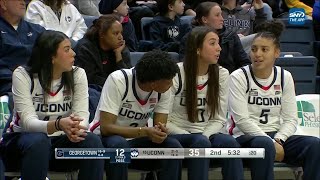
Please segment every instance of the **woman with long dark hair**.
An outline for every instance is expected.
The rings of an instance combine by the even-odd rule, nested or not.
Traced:
[[[94,160],[90,159],[82,160],[59,160],[55,159],[54,154],[55,148],[99,148],[103,147],[99,137],[91,133],[87,132],[89,112],[88,111],[88,86],[85,71],[81,68],[73,67],[75,54],[71,47],[71,43],[69,39],[65,34],[55,31],[44,31],[37,39],[33,48],[30,59],[26,67],[19,66],[13,73],[13,81],[12,90],[14,103],[13,118],[6,134],[4,134],[2,144],[4,147],[4,153],[3,158],[7,171],[21,169],[21,177],[25,180],[45,180],[50,165],[50,170],[64,171],[79,170],[78,179],[103,179],[103,160]]]
[[[234,32],[226,29],[224,25],[224,20],[222,16],[222,11],[218,3],[212,2],[201,2],[194,11],[196,11],[196,15],[192,22],[193,27],[202,26],[206,26],[210,27],[214,29],[218,32],[219,39],[219,43],[222,49],[219,57],[218,64],[227,69],[230,73],[239,68],[247,64],[251,64],[247,54],[244,50],[237,34]],[[180,46],[180,54],[182,59],[185,54],[187,50],[185,47],[186,46]]]
[[[174,96],[172,99],[172,108],[169,114],[167,126],[170,134],[180,142],[184,148],[235,148],[240,147],[234,138],[227,134],[223,134],[226,121],[227,103],[227,90],[229,73],[228,70],[222,67],[217,64],[220,55],[221,49],[217,32],[209,27],[203,26],[194,28],[188,36],[186,43],[188,51],[186,52],[184,62],[178,64],[180,69],[180,74],[175,77],[173,81],[173,85],[171,89]],[[202,179],[204,180],[208,179],[209,163],[209,159],[191,159],[187,160],[188,172],[188,180]],[[243,169],[241,159],[223,159],[222,172],[224,179],[243,179]]]

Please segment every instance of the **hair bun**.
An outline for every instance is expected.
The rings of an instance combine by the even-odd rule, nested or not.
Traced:
[[[285,27],[283,23],[279,20],[267,20],[269,21],[265,21],[255,27],[255,31],[256,33],[263,32],[268,32],[273,33],[276,37],[280,37],[281,34]]]

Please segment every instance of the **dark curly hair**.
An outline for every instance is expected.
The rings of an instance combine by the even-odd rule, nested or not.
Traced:
[[[280,41],[279,39],[283,30],[285,26],[284,25],[281,21],[277,20],[269,20],[271,21],[266,21],[256,26],[255,30],[257,34],[254,38],[255,39],[259,37],[270,39],[272,39],[274,44],[277,48],[280,48]]]
[[[119,16],[111,14],[107,14],[109,15],[103,15],[93,21],[93,25],[88,29],[84,36],[90,40],[93,41],[96,39],[98,39],[100,34],[102,34],[108,31],[111,27],[114,22],[119,21],[120,23],[120,19]]]
[[[153,82],[159,80],[168,80],[173,78],[179,70],[177,65],[169,54],[166,52],[159,50],[155,49],[157,50],[150,51],[144,54],[140,61],[136,64],[135,68],[137,77],[137,80],[142,83]]]

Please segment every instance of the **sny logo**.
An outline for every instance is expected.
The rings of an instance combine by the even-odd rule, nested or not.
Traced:
[[[299,25],[303,25],[305,22],[305,10],[301,8],[293,8],[289,10],[289,24]]]

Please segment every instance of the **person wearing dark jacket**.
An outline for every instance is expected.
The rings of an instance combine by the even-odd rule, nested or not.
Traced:
[[[238,36],[236,32],[228,30],[224,27],[223,23],[224,23],[220,6],[214,2],[204,2],[199,4],[197,8],[195,9],[197,14],[192,23],[193,26],[209,26],[214,29],[218,30],[219,39],[219,43],[222,49],[219,57],[218,64],[225,68],[231,73],[235,70],[245,65],[250,64],[250,61],[247,54],[243,49],[242,45]],[[185,50],[185,46],[183,43],[180,47],[180,51],[179,53],[181,61],[184,57]],[[182,42],[186,42],[185,40],[187,35],[183,38]]]
[[[122,32],[122,26],[117,16],[113,15],[104,15],[95,20],[90,28],[85,35],[84,38],[79,41],[75,49],[76,53],[76,64],[81,67],[84,68],[87,74],[88,82],[90,84],[95,84],[103,86],[109,74],[119,69],[124,68],[131,68],[130,57],[130,51],[126,47],[126,43],[123,39]]]
[[[264,5],[262,0],[256,0],[252,1],[252,6],[254,7],[255,13],[256,14],[249,13],[247,9],[245,9],[238,4],[238,0],[223,0],[223,3],[221,8],[222,10],[222,15],[224,19],[224,25],[225,25],[227,29],[235,30],[240,36],[246,36],[252,34],[254,31],[254,27],[259,24],[267,20],[267,16],[265,12],[264,11]]]
[[[155,17],[149,28],[150,38],[153,43],[153,46],[162,50],[173,52],[179,52],[179,48],[181,40],[185,34],[192,30],[188,23],[184,23],[178,16],[183,14],[184,10],[184,4],[182,0],[158,0],[157,3],[160,15]]]
[[[138,47],[138,42],[137,38],[135,34],[135,29],[133,24],[131,20],[128,15],[129,10],[129,6],[127,4],[127,0],[101,0],[99,4],[99,10],[101,14],[114,14],[120,16],[120,22],[122,23],[123,31],[123,37],[126,42],[127,47],[128,47],[131,52],[137,51]]]
[[[0,60],[0,96],[8,92],[11,92],[12,76],[13,70],[17,67],[21,65],[25,65],[31,53],[32,48],[35,41],[39,34],[45,30],[44,28],[39,25],[27,22],[23,19],[25,14],[26,6],[25,1],[8,1],[0,0]]]

